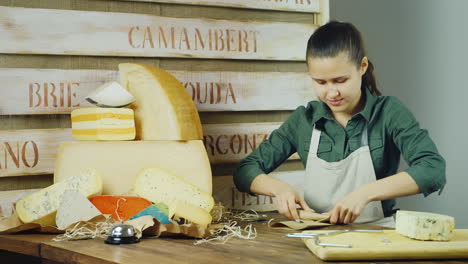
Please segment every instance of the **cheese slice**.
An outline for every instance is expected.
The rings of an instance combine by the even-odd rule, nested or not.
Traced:
[[[206,227],[206,226],[210,224],[212,220],[211,214],[201,208],[188,203],[177,200],[173,200],[169,206],[169,216],[172,220],[173,217],[179,217],[189,221]]]
[[[454,236],[455,221],[453,217],[445,215],[439,214],[421,212],[398,210],[396,216],[396,232],[411,238],[419,240],[429,240],[448,241]]]
[[[194,103],[189,94],[184,87],[174,76],[159,68],[148,65],[129,63],[121,63],[119,67],[120,78],[122,86],[128,90],[135,98],[135,102],[130,106],[135,112],[135,118],[137,131],[136,140],[186,140],[203,139],[202,128],[198,112]]]
[[[90,198],[90,202],[103,214],[111,214],[114,220],[119,221],[126,221],[139,212],[153,204],[149,201],[141,197],[131,196],[95,196]]]
[[[87,96],[86,99],[89,102],[99,107],[123,107],[128,105],[132,103],[135,99],[130,93],[117,82],[110,82],[102,85]]]
[[[135,129],[134,114],[132,109],[122,108],[82,108],[71,111],[72,131],[72,135],[74,139],[79,140],[131,140],[135,139],[136,132]]]
[[[44,226],[55,226],[56,222],[56,213],[65,192],[70,190],[78,192],[87,197],[93,196],[99,194],[102,190],[102,181],[96,170],[90,169],[81,172],[77,171],[67,179],[61,182],[52,185],[37,192],[27,196],[18,201],[16,205],[16,210],[19,217],[24,223],[38,223]]]
[[[63,195],[61,202],[56,215],[56,224],[58,229],[62,230],[66,230],[69,226],[82,221],[86,221],[90,220],[95,217],[101,215],[101,213],[84,195],[79,192],[73,190],[66,190]]]
[[[99,171],[103,180],[103,195],[124,195],[130,192],[136,176],[141,169],[148,166],[157,166],[170,171],[208,193],[212,193],[212,178],[211,169],[206,150],[201,139],[191,141],[120,141],[110,142],[104,141],[100,142],[92,141],[62,142],[59,146],[55,165],[54,182],[60,182],[86,168],[94,168]]]
[[[204,191],[193,184],[174,174],[158,167],[146,167],[137,175],[134,186],[134,192],[138,195],[147,199],[155,203],[160,203],[171,204],[174,200],[178,200],[206,210],[209,213],[214,206],[214,200],[210,193]]]

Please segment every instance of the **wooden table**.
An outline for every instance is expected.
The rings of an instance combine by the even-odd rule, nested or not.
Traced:
[[[244,263],[326,263],[315,257],[299,238],[286,238],[284,234],[295,231],[273,228],[269,228],[266,223],[254,223],[258,233],[256,240],[244,240],[233,238],[225,244],[209,244],[193,245],[194,239],[176,238],[144,238],[137,244],[113,245],[105,244],[102,239],[56,242],[51,240],[56,235],[42,234],[28,234],[0,235],[0,263],[84,263],[88,264],[131,263]],[[345,226],[331,226],[320,229],[360,228],[373,229],[383,229],[377,226],[353,224]],[[392,263],[436,263],[441,261],[392,261]],[[442,261],[445,263],[468,263],[468,259],[461,260]],[[376,260],[371,262],[349,262],[352,263],[376,263]],[[389,261],[378,261],[382,263],[389,263]]]

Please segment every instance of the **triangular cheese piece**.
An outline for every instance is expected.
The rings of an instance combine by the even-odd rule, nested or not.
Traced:
[[[64,194],[56,215],[56,223],[59,230],[64,230],[71,225],[81,221],[87,221],[101,214],[101,213],[85,196],[78,192],[74,191],[66,191]]]

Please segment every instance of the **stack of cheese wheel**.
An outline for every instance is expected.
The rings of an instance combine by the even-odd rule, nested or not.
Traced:
[[[118,92],[117,84],[111,84],[101,87],[87,99],[100,107],[75,110],[72,114],[72,132],[76,142],[62,142],[59,147],[54,174],[54,182],[60,182],[88,168],[94,168],[102,177],[102,194],[107,195],[122,195],[135,194],[156,203],[163,203],[169,206],[169,215],[179,216],[198,224],[206,225],[211,222],[210,211],[214,205],[212,195],[212,175],[208,156],[202,140],[202,128],[197,109],[189,94],[177,79],[162,69],[148,65],[125,63],[119,65],[120,84],[135,100],[130,105],[131,97],[122,92]],[[125,108],[116,108],[123,105],[129,105]],[[109,97],[109,91],[113,91]]]

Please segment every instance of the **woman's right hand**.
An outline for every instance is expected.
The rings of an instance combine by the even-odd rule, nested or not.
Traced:
[[[251,185],[250,189],[253,193],[265,195],[274,197],[274,204],[279,213],[283,214],[290,219],[300,219],[296,208],[296,204],[298,204],[305,210],[314,212],[306,203],[304,199],[292,186],[285,182],[278,179],[272,177],[266,174],[261,174],[256,176]]]
[[[295,219],[300,219],[296,206],[296,204],[300,204],[301,208],[307,211],[313,211],[307,204],[304,199],[303,196],[298,193],[293,187],[286,183],[284,183],[283,186],[279,186],[278,190],[272,192],[275,198],[273,199],[275,206],[280,214],[284,215],[290,219],[297,220]]]

